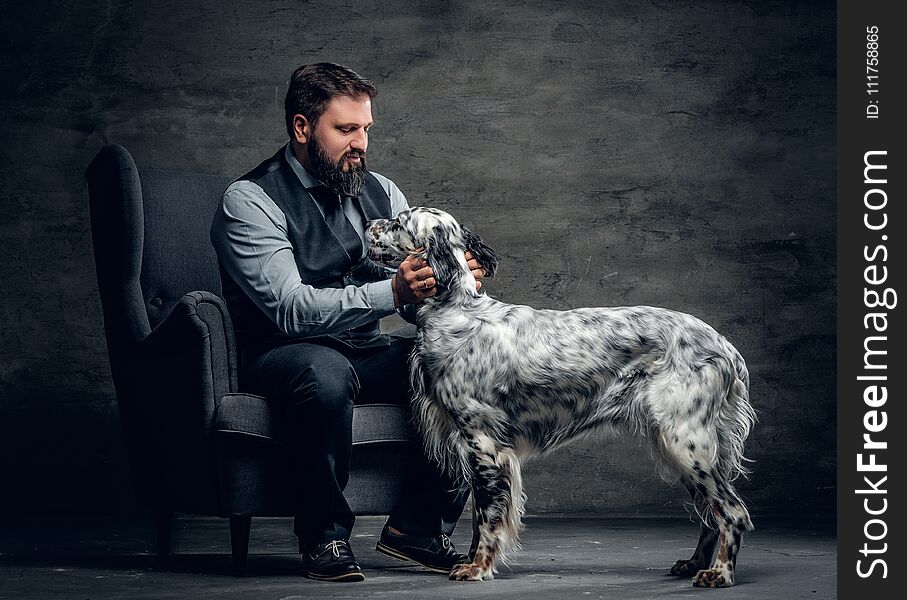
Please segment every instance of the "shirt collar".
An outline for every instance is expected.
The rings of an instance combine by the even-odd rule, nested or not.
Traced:
[[[291,143],[287,143],[285,147],[285,158],[303,185],[307,189],[324,185],[321,181],[312,175],[298,160],[293,151]]]

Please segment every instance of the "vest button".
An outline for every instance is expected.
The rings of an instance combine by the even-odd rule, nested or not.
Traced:
[[[157,297],[150,299],[150,304],[153,306],[158,307],[162,306],[163,302],[162,298]]]

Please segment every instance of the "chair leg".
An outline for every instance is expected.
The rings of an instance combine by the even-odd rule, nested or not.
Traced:
[[[248,553],[251,525],[251,515],[235,515],[230,517],[230,529],[233,569],[234,575],[240,576],[245,574]]]
[[[165,510],[158,510],[155,514],[156,537],[157,545],[158,559],[162,565],[166,565],[169,561],[171,556],[172,540],[173,513]]]

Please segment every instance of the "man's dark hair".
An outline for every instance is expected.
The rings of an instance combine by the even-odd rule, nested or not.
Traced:
[[[299,67],[291,76],[285,100],[285,118],[288,135],[293,138],[293,117],[297,114],[302,114],[313,124],[325,111],[332,98],[339,96],[355,98],[365,95],[373,99],[377,94],[377,88],[368,80],[346,67],[333,63],[314,63]]]

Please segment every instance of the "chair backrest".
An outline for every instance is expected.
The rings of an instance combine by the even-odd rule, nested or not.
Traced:
[[[109,344],[116,346],[141,339],[161,322],[185,293],[198,290],[209,291],[220,295],[221,287],[216,256],[209,240],[210,224],[220,197],[230,181],[228,177],[178,171],[156,170],[138,170],[129,152],[118,144],[103,147],[87,169],[92,234],[97,272]]]
[[[227,177],[195,173],[160,170],[148,170],[141,173],[141,184],[144,212],[144,248],[140,280],[145,305],[151,327],[162,321],[185,293],[192,291],[208,291],[221,296],[221,284],[217,258],[209,237],[211,222],[222,195],[231,180]]]
[[[216,484],[205,475],[208,458],[206,452],[188,452],[182,469],[173,469],[161,457],[166,454],[161,434],[158,422],[172,398],[157,397],[148,389],[149,367],[137,351],[139,344],[188,291],[221,292],[217,260],[209,239],[210,224],[220,198],[230,179],[224,177],[173,171],[138,170],[129,152],[121,146],[112,145],[102,148],[87,169],[92,239],[111,370],[139,499],[151,499],[152,506],[195,495],[198,502],[216,505]],[[193,485],[182,485],[188,472],[194,473]],[[176,423],[178,430],[193,425],[192,419]],[[169,489],[176,484],[179,494]],[[186,393],[195,393],[191,385]]]

